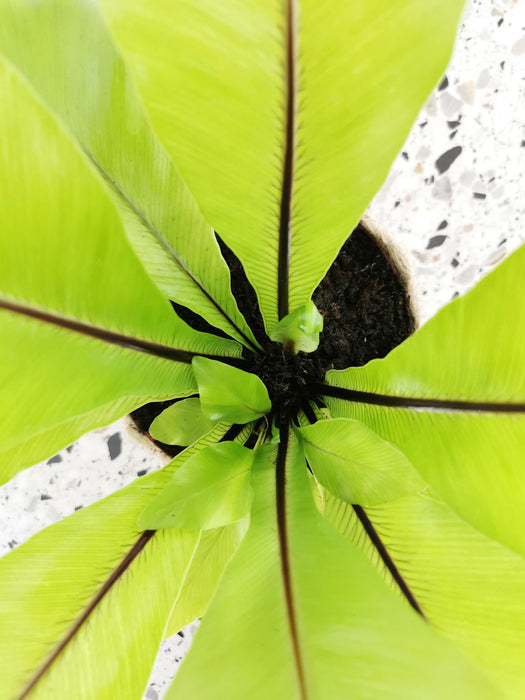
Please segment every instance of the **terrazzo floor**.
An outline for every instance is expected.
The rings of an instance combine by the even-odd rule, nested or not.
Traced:
[[[422,110],[388,178],[369,209],[373,215],[407,251],[412,260],[418,286],[422,319],[426,320],[458,294],[463,294],[525,240],[525,198],[523,194],[525,163],[525,0],[472,0],[468,5],[452,62],[442,82]],[[22,473],[0,489],[0,554],[4,554],[38,531],[166,463],[165,456],[140,440],[126,418],[111,426],[88,435],[53,458]],[[144,698],[158,700],[188,648],[197,622],[163,643]]]

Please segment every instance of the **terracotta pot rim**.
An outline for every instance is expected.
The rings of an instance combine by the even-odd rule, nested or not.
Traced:
[[[392,234],[373,217],[367,212],[362,218],[360,223],[373,238],[374,238],[396,272],[404,287],[409,309],[413,321],[414,331],[421,327],[422,320],[420,301],[420,294],[416,280],[413,259],[407,252],[395,239]]]

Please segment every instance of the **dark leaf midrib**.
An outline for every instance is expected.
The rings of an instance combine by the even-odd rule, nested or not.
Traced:
[[[497,402],[444,399],[409,397],[404,397],[381,394],[348,389],[325,384],[314,384],[311,388],[314,393],[356,403],[362,403],[380,406],[414,409],[467,412],[506,413],[525,413],[525,403]]]
[[[296,110],[297,88],[296,83],[295,50],[296,33],[295,0],[286,0],[286,64],[285,68],[286,84],[286,120],[285,143],[280,208],[279,232],[278,267],[278,316],[280,320],[289,313],[289,277],[291,234],[291,214],[295,151]]]
[[[253,351],[258,352],[259,348],[254,343],[236,324],[201,283],[186,266],[163,234],[161,234],[153,223],[148,218],[140,208],[130,199],[117,182],[102,165],[89,150],[84,147],[84,151],[104,179],[112,188],[123,201],[133,212],[145,227],[154,237],[162,247],[170,258],[191,281],[227,322],[240,336],[244,341]]]
[[[374,526],[363,508],[355,503],[351,505],[370,541],[395,582],[408,602],[416,612],[426,619],[426,617],[418,603],[414,595],[395,564]],[[311,417],[307,415],[310,424],[314,424],[316,420],[315,416]]]
[[[95,595],[45,662],[32,677],[18,696],[16,700],[25,700],[34,689],[82,628],[89,618],[112,588],[119,580],[155,534],[155,530],[146,530],[138,538],[122,560],[100,587]]]
[[[186,364],[191,364],[193,356],[203,356],[237,366],[243,366],[243,361],[239,358],[235,358],[203,354],[178,349],[119,333],[54,314],[50,312],[27,307],[21,304],[0,300],[0,309],[24,316],[87,336],[111,344],[124,348],[151,355],[164,359]]]
[[[353,509],[368,537],[393,579],[412,608],[425,619],[427,619],[414,595],[390,555],[387,549],[374,526],[363,508],[356,504],[352,504]]]
[[[276,508],[281,567],[287,614],[299,687],[301,700],[308,700],[304,668],[300,648],[293,596],[291,585],[290,566],[288,548],[286,507],[286,467],[289,439],[289,428],[286,423],[280,430],[280,441],[278,447],[276,463]]]

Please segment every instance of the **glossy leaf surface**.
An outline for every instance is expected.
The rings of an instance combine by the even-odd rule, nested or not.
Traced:
[[[454,514],[443,502],[430,494],[412,495],[365,511],[376,534],[391,556],[395,567],[433,628],[452,642],[486,673],[507,698],[521,698],[525,691],[525,669],[523,663],[525,651],[525,608],[523,596],[525,589],[525,563],[522,557],[481,534]],[[353,508],[324,491],[322,512],[331,524],[366,553],[393,590],[400,591]]]
[[[249,531],[227,569],[189,653],[166,698],[192,697],[196,700],[210,697],[209,679],[213,677],[213,696],[218,700],[240,698],[344,698],[349,697],[442,698],[444,694],[465,698],[497,697],[483,677],[463,656],[456,652],[389,592],[358,549],[342,539],[316,512],[311,496],[304,459],[296,442],[287,449],[288,439],[284,435],[278,455],[274,449],[261,449],[254,465],[255,496]]]
[[[192,363],[198,387],[203,412],[212,420],[223,420],[233,423],[246,423],[261,417],[271,410],[271,404],[266,387],[260,378],[254,374],[243,371],[220,362],[202,357],[196,357]]]
[[[303,443],[306,458],[319,482],[333,494],[351,504],[354,503],[365,506],[377,505],[423,489],[426,484],[401,452],[385,441],[364,425],[357,421],[340,418],[317,423],[297,429]]]
[[[210,323],[243,342],[250,342],[253,337],[238,309],[229,287],[229,275],[211,228],[206,224],[180,175],[154,134],[128,72],[111,39],[95,3],[85,0],[47,0],[36,4],[30,0],[3,0],[0,4],[0,54],[4,54],[28,80],[39,96],[63,122],[80,147],[85,151],[121,212],[129,238],[151,277],[167,296],[203,315]]]
[[[199,534],[176,530],[141,534],[136,527],[137,517],[146,504],[169,480],[175,469],[191,455],[222,436],[227,428],[219,425],[212,433],[160,471],[146,476],[99,502],[42,531],[0,560],[0,674],[4,697],[31,697],[54,700],[58,697],[83,697],[95,700],[112,700],[116,697],[140,698],[144,689],[169,617],[183,587],[187,570],[192,561],[199,543]],[[182,602],[177,608],[184,615]]]
[[[186,446],[191,444],[210,431],[217,422],[209,419],[203,414],[199,398],[188,398],[171,405],[155,418],[148,431],[154,439],[167,444]]]
[[[257,292],[268,332],[289,312],[306,303],[383,180],[423,102],[444,71],[463,4],[462,0],[402,0],[393,4],[382,0],[356,0],[331,7],[313,0],[251,0],[236,2],[169,0],[101,0],[111,26],[129,62],[157,133],[181,170],[206,217],[241,260]]]
[[[253,460],[253,451],[233,442],[224,442],[206,448],[189,458],[181,468],[177,470],[170,481],[141,514],[138,520],[138,527],[142,529],[181,528],[188,530],[203,530],[221,527],[240,520],[249,513],[252,499],[250,472]]]
[[[5,455],[0,472],[4,481],[20,469],[47,457],[74,441],[81,433],[112,421],[147,400],[187,395],[196,389],[190,365],[194,353],[239,354],[238,344],[194,331],[179,320],[146,274],[129,245],[114,206],[86,160],[59,125],[36,98],[28,83],[7,63],[0,59],[0,87],[3,98],[0,125],[4,137],[0,151],[0,225],[2,232],[0,239],[0,382],[3,388],[0,399],[0,444]],[[113,273],[118,260],[118,274]]]
[[[523,476],[523,457],[525,451],[525,297],[522,292],[525,251],[523,246],[464,297],[453,302],[384,359],[371,361],[367,366],[328,374],[328,383],[350,390],[344,395],[350,400],[328,399],[332,414],[361,420],[386,440],[397,446],[426,480],[455,511],[484,533],[525,555],[525,480]]]
[[[165,639],[174,634],[185,626],[205,614],[209,604],[213,597],[219,580],[232,556],[246,533],[248,524],[246,518],[233,524],[211,530],[206,530],[199,533],[199,543],[193,555],[191,563],[185,573],[183,582],[164,633]]]

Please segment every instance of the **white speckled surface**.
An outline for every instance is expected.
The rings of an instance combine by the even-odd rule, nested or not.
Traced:
[[[467,7],[452,61],[440,88],[435,91],[421,112],[402,151],[393,166],[387,180],[370,207],[372,213],[413,257],[421,299],[421,311],[425,321],[458,293],[463,294],[524,240],[525,202],[523,191],[525,164],[525,4],[520,0],[472,0]]]
[[[523,195],[525,164],[525,0],[472,0],[468,5],[452,63],[447,72],[446,79],[424,107],[388,179],[370,207],[374,217],[395,237],[413,258],[421,300],[422,315],[425,320],[455,296],[463,293],[525,240],[525,199]],[[39,530],[127,484],[145,470],[150,471],[164,465],[165,457],[134,438],[125,419],[107,428],[86,436],[51,460],[23,472],[0,490],[0,554],[4,554]],[[154,700],[161,697],[197,626],[192,624],[183,637],[176,635],[163,643],[145,697]]]

